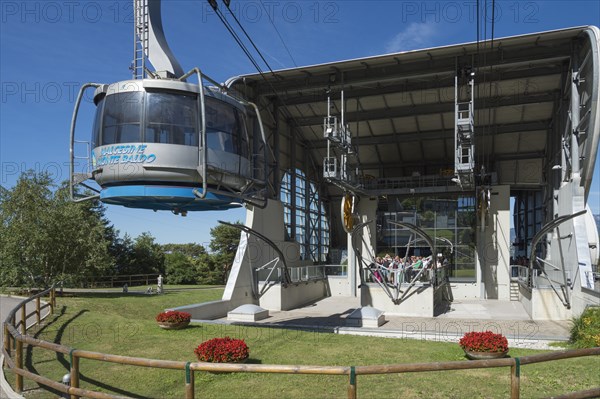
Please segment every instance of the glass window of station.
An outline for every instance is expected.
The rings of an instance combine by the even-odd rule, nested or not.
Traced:
[[[296,168],[295,172],[287,170],[282,179],[280,198],[284,206],[284,222],[286,229],[286,235],[288,239],[295,239],[300,245],[300,256],[302,260],[310,260],[321,263],[326,262],[329,251],[330,238],[329,233],[329,221],[325,209],[325,205],[321,199],[315,182],[308,179],[302,170]]]
[[[392,254],[404,257],[408,249],[408,256],[431,256],[431,250],[426,243],[409,230],[389,222],[404,222],[413,224],[425,231],[429,236],[436,240],[436,251],[443,254],[444,258],[449,261],[449,276],[451,281],[464,282],[472,282],[476,280],[475,260],[476,254],[475,232],[476,228],[476,198],[471,196],[449,197],[413,197],[407,198],[388,196],[384,206],[378,210],[377,218],[380,231],[378,235],[377,250],[378,255]]]

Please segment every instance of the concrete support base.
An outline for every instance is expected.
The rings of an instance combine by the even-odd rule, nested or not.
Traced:
[[[355,310],[346,318],[346,326],[351,327],[358,327],[377,328],[384,324],[386,320],[383,312],[370,306],[366,306]]]
[[[361,291],[361,304],[363,307],[370,306],[382,310],[389,315],[394,315],[416,317],[434,317],[434,289],[429,285],[416,286],[412,287],[411,291],[402,301],[399,305],[394,304],[382,288],[373,283],[362,284]],[[408,286],[402,289],[408,289]]]
[[[265,319],[269,316],[269,311],[259,306],[252,304],[246,304],[241,306],[240,306],[233,310],[228,312],[227,316],[227,320],[231,321],[252,322]]]

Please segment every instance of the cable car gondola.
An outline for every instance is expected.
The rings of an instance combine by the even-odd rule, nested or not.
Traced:
[[[220,210],[241,206],[245,201],[262,207],[266,202],[266,141],[258,109],[255,105],[227,94],[223,87],[195,69],[177,78],[174,73],[144,73],[143,78],[104,84],[89,83],[81,87],[76,103],[71,124],[71,191],[73,198],[77,197],[77,184],[96,191],[95,195],[79,197],[75,200],[98,198],[104,203],[136,208],[171,211],[185,215],[187,211]],[[93,98],[96,110],[89,147],[91,152],[82,157],[76,155],[75,129],[80,105],[85,91],[95,87]],[[82,158],[89,162],[91,168],[81,175],[74,172],[76,161]],[[162,54],[170,54],[162,37],[157,46]],[[141,12],[160,12],[159,6],[150,6]],[[85,182],[90,179],[98,183],[100,190]],[[193,75],[197,76],[198,84],[186,82]],[[181,68],[177,65],[167,69],[173,71]],[[145,18],[148,24],[155,18]]]

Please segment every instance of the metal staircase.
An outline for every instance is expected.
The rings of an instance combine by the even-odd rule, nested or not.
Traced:
[[[510,284],[510,301],[518,301],[520,300],[520,296],[519,285],[518,281],[511,281]]]

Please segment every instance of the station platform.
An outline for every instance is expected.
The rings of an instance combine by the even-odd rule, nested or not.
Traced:
[[[503,334],[509,339],[509,345],[516,347],[538,349],[561,349],[563,348],[550,346],[551,342],[567,341],[569,337],[570,321],[535,321],[531,320],[520,302],[492,300],[458,300],[452,303],[447,312],[435,317],[407,317],[395,315],[385,315],[386,322],[378,328],[350,327],[346,325],[346,318],[356,309],[360,307],[360,299],[353,297],[329,297],[290,311],[269,311],[269,317],[256,322],[237,322],[229,321],[225,318],[214,320],[194,320],[192,321],[212,324],[243,325],[297,329],[309,331],[372,336],[450,342],[457,342],[465,332],[490,330],[494,332]]]

